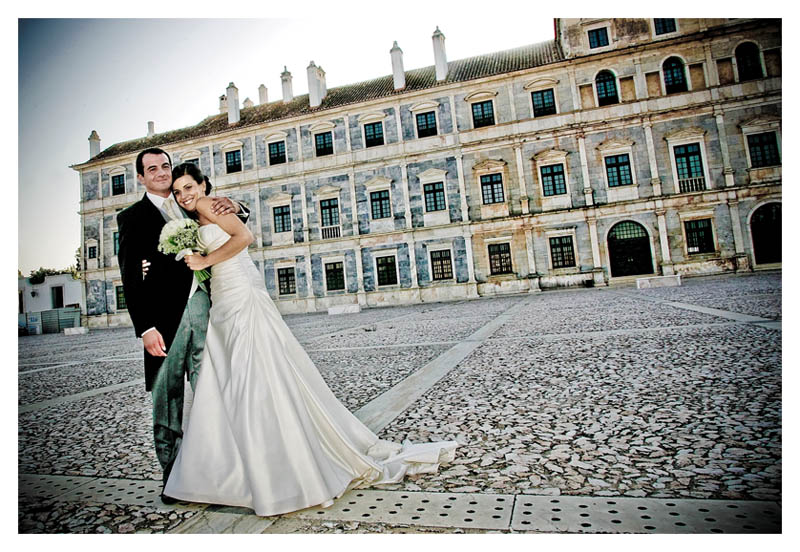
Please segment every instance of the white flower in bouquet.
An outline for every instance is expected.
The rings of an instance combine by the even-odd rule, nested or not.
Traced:
[[[196,221],[186,218],[168,221],[160,232],[158,250],[165,254],[176,254],[176,261],[182,260],[184,256],[192,254],[201,250],[198,244],[198,233],[199,227]],[[199,282],[203,282],[210,277],[210,273],[205,269],[194,272]]]

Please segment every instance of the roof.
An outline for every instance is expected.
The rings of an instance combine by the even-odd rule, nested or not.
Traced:
[[[448,84],[467,81],[536,67],[560,61],[564,58],[555,39],[508,50],[448,62],[448,75],[444,81],[436,82],[434,66],[406,71],[406,88],[394,91],[393,76],[389,75],[375,79],[329,89],[320,106],[316,108],[310,108],[308,94],[294,97],[292,101],[285,104],[282,100],[240,109],[240,122],[229,126],[227,112],[211,116],[193,126],[118,143],[107,148],[88,161],[95,161],[139,151],[151,147],[163,146],[181,141],[209,136],[227,131],[312,113],[318,113],[325,110],[366,101],[400,95],[408,92],[424,90]]]

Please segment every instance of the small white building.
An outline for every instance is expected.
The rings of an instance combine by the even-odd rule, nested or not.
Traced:
[[[68,315],[76,309],[80,312],[85,312],[85,300],[83,296],[82,281],[74,278],[70,273],[46,276],[44,282],[37,284],[32,284],[29,278],[23,277],[18,278],[18,327],[29,327],[29,333],[39,333],[49,328],[43,328],[43,323],[48,322],[48,316],[44,313],[52,313],[52,317],[55,322],[56,332],[62,327],[80,326],[79,317],[77,325],[69,321],[74,317]]]

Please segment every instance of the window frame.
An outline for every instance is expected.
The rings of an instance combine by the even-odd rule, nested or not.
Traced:
[[[111,189],[111,197],[125,195],[126,191],[126,174],[123,172],[109,172],[110,185]],[[119,178],[121,179],[121,191],[115,194],[115,185],[114,181]]]
[[[432,136],[441,135],[440,131],[441,127],[439,113],[440,104],[438,102],[430,101],[423,101],[412,105],[409,109],[414,119],[414,131],[416,139],[426,138]],[[417,121],[417,115],[426,114],[433,111],[436,128],[436,134],[432,134],[427,136],[420,136]]]
[[[548,266],[549,270],[557,273],[570,272],[574,272],[580,268],[575,226],[574,227],[550,230],[545,232],[545,237],[547,241],[547,252]],[[551,239],[559,238],[570,237],[571,241],[573,260],[574,265],[568,266],[562,266],[556,267],[553,259]]]
[[[734,77],[736,83],[748,82],[765,78],[767,74],[765,61],[764,59],[763,50],[757,42],[753,40],[741,40],[733,49],[733,54],[731,57],[733,61],[734,69]],[[753,45],[757,51],[757,57],[760,70],[760,75],[761,76],[742,80],[739,65],[739,60],[735,52],[742,46],[749,43]]]
[[[126,310],[127,312],[127,301],[124,294],[124,286],[121,284],[115,284],[115,311]],[[120,301],[120,296],[123,299]],[[122,307],[119,303],[122,302]]]
[[[489,276],[502,276],[514,273],[513,266],[514,266],[513,253],[511,247],[511,239],[506,237],[498,239],[490,240],[486,240],[487,252],[487,258],[489,265]],[[502,272],[494,272],[492,260],[492,249],[504,245],[508,247],[508,271]]]
[[[708,157],[705,144],[706,131],[698,127],[690,127],[690,128],[678,130],[668,134],[664,138],[667,142],[674,189],[674,193],[678,194],[683,193],[698,193],[696,192],[681,192],[675,152],[675,147],[698,143],[703,167],[704,189],[699,191],[700,192],[712,190],[712,182],[709,174]]]
[[[595,51],[610,46],[612,41],[610,36],[609,29],[609,25],[602,25],[597,27],[591,28],[587,28],[586,31],[587,43],[590,51],[594,50]],[[598,37],[599,39],[599,34],[592,34],[595,33],[600,33],[600,31],[603,31],[605,40],[605,44],[598,44],[592,47],[592,40],[593,36]]]
[[[445,186],[445,181],[435,181],[433,182],[429,182],[422,184],[422,190],[424,209],[424,213],[433,213],[447,210],[447,206]],[[438,190],[431,190],[430,192],[425,189],[428,186],[434,186],[440,183],[442,187],[441,192],[441,197],[443,205],[442,209],[428,209],[428,194],[437,194]],[[434,195],[434,201],[435,205],[439,205],[437,199]]]
[[[293,232],[292,223],[292,210],[290,202],[278,205],[271,205],[272,217],[272,234],[281,234],[289,232]],[[288,212],[280,214],[281,218],[284,218],[288,217],[288,229],[278,230],[278,226],[276,212],[279,209],[286,209]],[[282,228],[284,225],[282,222]]]
[[[423,203],[425,204],[425,185],[438,182],[442,182],[443,186],[445,207],[443,210],[429,211],[425,210],[427,205],[423,205],[423,222],[424,226],[433,226],[450,224],[450,206],[452,198],[449,197],[447,181],[447,171],[436,168],[430,168],[417,175],[419,182]]]
[[[340,226],[341,228],[341,222],[340,203],[338,195],[334,197],[326,197],[318,199],[319,211],[319,218],[320,228],[326,228]],[[335,201],[336,223],[327,225],[324,224],[324,215],[325,209],[333,213],[334,209],[328,205],[323,206],[323,203],[332,201]]]
[[[398,255],[397,250],[392,253],[384,253],[374,252],[374,256],[375,282],[376,288],[383,288],[396,286],[400,286],[399,269],[399,264],[397,259]],[[389,283],[381,284],[380,280],[379,259],[384,259],[386,258],[390,258],[394,259],[394,283]]]
[[[335,154],[335,149],[333,135],[333,129],[318,132],[313,134],[314,140],[314,157],[326,157]],[[330,152],[320,154],[319,149],[318,136],[330,135]]]
[[[267,142],[267,163],[269,167],[281,164],[286,164],[288,160],[286,148],[286,140],[284,139]],[[282,161],[273,161],[272,147],[279,144],[283,144],[283,149],[282,153],[283,159]]]
[[[393,216],[393,212],[391,200],[391,192],[389,188],[378,189],[368,190],[369,197],[370,215],[370,220],[382,220],[391,219]],[[375,215],[375,199],[373,196],[376,194],[386,194],[377,200],[383,204],[384,200],[388,208],[388,215],[377,217]],[[383,215],[384,209],[382,205],[380,209]]]
[[[713,210],[702,210],[704,211],[683,212],[679,212],[679,218],[681,226],[683,241],[683,252],[686,259],[696,258],[699,256],[708,255],[712,256],[719,253],[719,247],[717,233],[715,226],[715,218]],[[712,248],[710,251],[705,251],[689,252],[689,234],[686,227],[686,223],[699,221],[702,220],[709,220],[709,230],[711,234],[710,244]]]
[[[478,175],[482,202],[481,205],[496,205],[506,203],[505,184],[502,170],[497,170]],[[487,197],[485,191],[485,187],[490,185],[491,199],[494,201],[486,202]],[[496,177],[499,177],[499,187],[500,199],[497,201],[496,194],[497,188],[496,186],[497,182],[492,180]],[[484,179],[489,179],[489,182],[484,182]]]
[[[439,282],[451,280],[455,280],[455,269],[453,260],[454,258],[452,247],[437,247],[428,250],[428,258],[430,265],[430,277],[432,282]],[[447,252],[450,264],[450,277],[444,277],[436,278],[435,274],[433,254]]]
[[[598,108],[607,107],[620,104],[621,100],[619,78],[616,72],[607,68],[602,68],[594,76],[592,81],[595,98],[595,104]],[[615,89],[616,101],[600,104],[600,90],[597,81],[598,77],[603,73],[607,73],[611,75]]]
[[[345,258],[341,256],[342,257],[326,258],[321,259],[323,270],[325,289],[326,293],[335,292],[347,292],[347,275]],[[341,263],[342,283],[342,288],[331,289],[329,283],[329,272],[327,266]]]
[[[413,113],[415,121],[415,127],[417,138],[424,138],[432,136],[437,136],[439,132],[438,124],[437,123],[436,110],[429,111],[425,111],[417,113]],[[420,117],[425,117],[428,119],[431,114],[433,119],[433,124],[432,128],[433,132],[422,135],[420,127]],[[426,132],[430,131],[431,127],[429,127],[423,130],[427,131]],[[426,121],[426,126],[428,123]]]
[[[296,266],[287,264],[285,265],[275,265],[275,280],[277,285],[278,297],[284,297],[298,294],[297,293],[297,289]],[[291,270],[291,286],[292,290],[284,293],[282,290],[281,271],[288,271]]]
[[[226,174],[234,174],[238,173],[243,172],[242,152],[242,148],[235,148],[223,151],[225,158],[225,164]],[[237,156],[235,155],[238,154],[239,161],[238,164],[238,170],[231,170],[232,165],[229,162],[229,155]],[[237,165],[233,165],[234,169]]]
[[[692,91],[692,84],[689,72],[687,60],[680,55],[670,54],[661,61],[659,73],[661,82],[662,94],[666,96],[683,93],[690,92]],[[679,60],[682,64],[682,73],[685,89],[673,91],[671,92],[667,90],[667,82],[664,64],[673,58]]]
[[[385,131],[383,121],[379,120],[380,121],[369,121],[361,124],[363,141],[365,149],[369,148],[382,146],[386,144],[385,139]],[[372,139],[374,143],[368,143],[370,140],[367,135],[367,127],[374,128],[380,128],[380,144],[375,141],[379,138],[373,137]]]
[[[557,87],[559,80],[551,77],[541,77],[525,84],[523,88],[528,94],[528,98],[530,110],[531,118],[537,118],[546,117],[552,115],[558,115],[560,112]],[[551,114],[536,115],[535,110],[535,105],[533,99],[533,94],[537,92],[542,92],[549,90],[552,92],[555,112]]]
[[[565,195],[569,195],[569,189],[567,185],[566,170],[563,163],[556,162],[558,163],[550,163],[545,165],[541,165],[538,167],[539,171],[540,182],[542,197],[547,198],[551,198]],[[545,176],[542,171],[543,169],[557,166],[561,166],[561,172],[564,182],[564,192],[558,193],[547,194],[545,188]]]
[[[748,168],[755,169],[764,169],[778,167],[782,167],[782,161],[781,148],[778,131],[773,129],[760,132],[751,132],[744,135],[746,146],[747,154]],[[750,138],[771,134],[772,134],[774,138],[774,142],[777,158],[777,163],[760,165],[756,166],[753,162]]]
[[[116,231],[112,231],[112,247],[113,255],[111,256],[117,256],[119,251],[119,232],[118,230]]]
[[[675,29],[672,31],[661,33],[657,33],[656,22],[657,18],[650,18],[651,30],[651,35],[653,39],[662,39],[671,38],[680,33],[680,26],[679,19],[675,18],[672,19],[674,23]]]

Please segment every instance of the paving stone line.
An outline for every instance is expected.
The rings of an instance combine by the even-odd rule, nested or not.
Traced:
[[[145,378],[140,378],[131,381],[95,389],[75,394],[26,405],[19,407],[18,412],[20,414],[44,409],[53,406],[59,405],[68,402],[91,397],[101,394],[117,391],[126,388],[144,383]]]
[[[354,413],[372,432],[378,433],[392,421],[412,405],[460,362],[491,336],[497,330],[512,319],[517,313],[528,305],[531,296],[527,296],[499,315],[453,347],[362,407]]]
[[[669,306],[716,316],[746,323],[757,323],[774,322],[773,320],[734,312],[695,305],[688,303],[666,300],[626,291],[616,290],[607,290],[611,293],[628,296],[642,300],[663,304]]]

